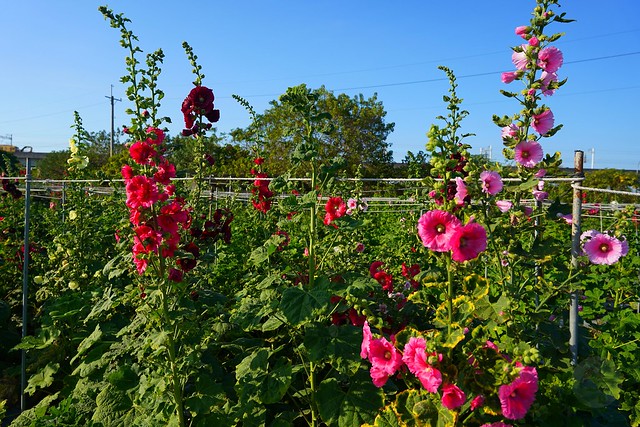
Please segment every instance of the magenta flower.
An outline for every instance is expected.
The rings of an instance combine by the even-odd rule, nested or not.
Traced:
[[[504,213],[508,211],[512,208],[513,204],[511,201],[505,200],[498,200],[497,202],[496,200],[496,205],[500,211]]]
[[[372,336],[371,332],[370,327],[367,321],[365,321],[363,327],[363,339],[361,345],[361,351],[360,356],[364,359],[368,358],[369,354],[369,347],[371,340]]]
[[[563,62],[563,56],[562,52],[558,49],[552,46],[543,49],[539,52],[538,57],[538,66],[548,73],[554,73],[562,66]]]
[[[418,222],[418,233],[422,241],[424,246],[431,250],[438,252],[445,252],[451,250],[451,237],[455,230],[460,227],[460,222],[458,218],[448,212],[440,210],[432,210],[422,215]]]
[[[442,376],[441,372],[437,369],[429,365],[427,365],[424,369],[416,374],[422,385],[428,392],[433,393],[437,393],[438,389],[442,382]]]
[[[549,85],[553,82],[557,82],[558,78],[556,73],[550,73],[543,71],[541,75],[541,88],[542,94],[546,96],[550,96],[555,93],[555,89],[549,89]]]
[[[454,196],[454,199],[457,205],[463,205],[465,200],[468,196],[468,193],[466,185],[463,179],[459,177],[455,177],[456,188],[456,192]]]
[[[520,131],[520,128],[516,125],[512,123],[512,124],[506,126],[501,129],[501,137],[502,139],[511,138],[516,139]]]
[[[540,135],[544,135],[552,129],[554,125],[554,115],[550,109],[546,109],[541,113],[533,116],[531,125],[535,131],[539,133]]]
[[[517,72],[503,72],[501,75],[501,81],[504,83],[508,84],[514,81],[517,77]]]
[[[487,236],[485,228],[481,225],[470,221],[470,222],[463,226],[457,227],[450,238],[451,243],[452,259],[458,262],[463,262],[474,259],[487,248]]]
[[[520,372],[519,375],[512,383],[500,386],[498,394],[500,399],[503,416],[509,419],[515,420],[523,418],[529,410],[535,399],[535,395],[538,389],[538,378],[536,369],[533,367],[523,367]]]
[[[546,169],[541,168],[533,175],[537,178],[543,178],[546,174],[547,173]]]
[[[543,156],[543,150],[541,146],[537,141],[527,140],[528,141],[523,141],[517,144],[514,149],[514,158],[516,162],[525,167],[530,168],[534,167],[542,160]]]
[[[501,422],[495,422],[490,424],[488,423],[483,424],[481,427],[512,427],[512,425]]]
[[[466,397],[464,392],[460,388],[453,384],[445,384],[443,387],[441,402],[448,409],[453,410],[464,404]]]
[[[599,264],[610,265],[616,263],[622,255],[623,248],[622,242],[616,238],[607,234],[599,233],[592,237],[583,245],[583,249],[592,264]]]
[[[529,28],[530,27],[522,25],[524,26],[519,26],[515,28],[515,34],[521,37],[526,39],[529,29]]]
[[[512,61],[515,66],[518,70],[525,70],[529,64],[529,60],[527,57],[526,52],[528,47],[527,44],[523,44],[520,51],[514,51],[512,55]]]
[[[420,371],[423,367],[419,360],[416,362],[416,356],[420,351],[424,356],[426,348],[426,343],[423,337],[411,337],[405,346],[403,351],[403,355],[402,359],[411,373],[416,374]]]
[[[393,375],[403,363],[401,353],[397,350],[393,344],[388,341],[383,337],[371,340],[370,341],[368,358],[372,365],[372,367],[389,376]]]
[[[503,183],[501,178],[498,172],[484,170],[480,175],[481,184],[483,192],[488,194],[492,196],[495,195],[501,191],[503,187]]]
[[[470,404],[470,408],[472,411],[483,405],[485,401],[485,397],[482,395],[476,395],[472,400]]]

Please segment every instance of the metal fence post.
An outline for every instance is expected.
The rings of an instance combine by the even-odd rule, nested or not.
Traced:
[[[572,234],[571,265],[574,272],[578,267],[578,258],[580,254],[581,220],[582,201],[580,188],[576,188],[581,182],[584,177],[583,167],[584,161],[584,152],[580,150],[576,150],[574,156],[574,177],[576,180],[572,181],[573,193],[572,218]],[[579,295],[578,291],[574,289],[571,293],[570,298],[569,320],[570,338],[569,345],[571,353],[571,361],[574,366],[577,364],[578,350],[578,330],[579,316],[578,311]]]
[[[30,213],[30,204],[31,170],[30,158],[26,156],[25,192],[24,227],[23,258],[23,276],[22,299],[22,340],[27,336],[28,312],[28,286],[29,274],[28,270],[29,266],[29,235]],[[26,349],[21,350],[21,389],[20,404],[21,412],[26,409],[25,393],[26,385]]]

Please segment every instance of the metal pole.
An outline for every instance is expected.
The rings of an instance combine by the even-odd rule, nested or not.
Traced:
[[[28,273],[29,261],[29,234],[30,212],[30,197],[31,175],[30,170],[31,166],[29,157],[26,157],[25,194],[25,217],[24,221],[23,266],[22,313],[22,339],[24,340],[27,335],[28,311],[28,283],[29,277]],[[22,349],[21,354],[21,412],[26,409],[25,395],[26,381],[26,350]]]
[[[581,190],[574,187],[573,192],[572,221],[572,235],[571,266],[573,271],[578,270],[578,258],[580,254],[581,218],[582,201],[581,194]],[[574,366],[577,364],[578,350],[578,329],[579,317],[578,310],[579,294],[577,290],[572,290],[570,297],[569,321],[570,337],[569,345],[572,357],[571,361]],[[583,168],[584,158],[584,151],[576,150],[574,156],[574,178],[584,178]],[[571,183],[575,186],[579,184],[582,180],[576,180]]]

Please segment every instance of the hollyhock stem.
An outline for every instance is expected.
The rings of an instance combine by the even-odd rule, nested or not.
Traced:
[[[169,288],[171,284],[167,282],[165,275],[166,270],[164,257],[160,254],[159,259],[159,267],[157,271],[158,275],[161,279],[159,288],[161,300],[161,314],[164,325],[163,329],[168,331],[167,336],[168,341],[167,350],[171,374],[171,385],[180,427],[185,427],[183,397],[182,387],[180,383],[177,365],[176,348],[175,336],[177,331],[177,325],[174,325],[169,317],[168,294]]]

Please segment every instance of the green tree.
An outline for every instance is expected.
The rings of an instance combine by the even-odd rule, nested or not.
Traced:
[[[214,132],[203,139],[204,144],[205,160],[213,166],[210,169],[212,176],[221,176],[244,177],[249,176],[249,172],[252,164],[250,151],[237,144],[233,144],[228,142],[225,135],[217,135],[214,128]],[[195,173],[194,166],[196,164],[197,148],[192,137],[181,136],[171,137],[168,142],[169,150],[168,157],[171,162],[174,163],[181,176],[191,176]]]
[[[391,172],[393,160],[387,137],[394,129],[394,123],[385,123],[386,111],[376,95],[366,99],[362,94],[351,97],[345,94],[335,95],[323,86],[318,89],[308,91],[318,98],[312,108],[320,114],[330,118],[319,136],[318,160],[322,161],[338,157],[343,158],[346,162],[346,174],[354,177],[360,165],[363,176],[368,177],[381,176]],[[255,121],[245,129],[236,129],[230,133],[236,143],[256,147],[261,156],[265,158],[265,166],[271,175],[279,174],[291,168],[290,156],[295,147],[300,143],[304,126],[300,119],[291,115],[281,101],[275,100],[270,103],[271,107],[256,117]],[[308,90],[304,84],[299,86],[304,90]],[[294,133],[295,128],[301,131]]]

